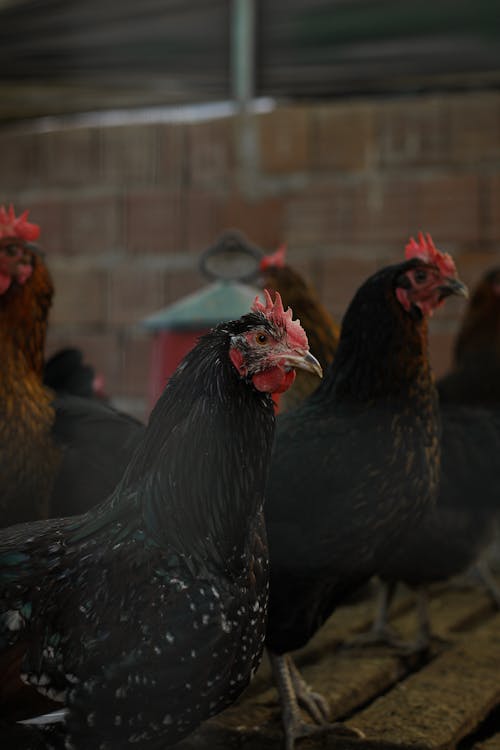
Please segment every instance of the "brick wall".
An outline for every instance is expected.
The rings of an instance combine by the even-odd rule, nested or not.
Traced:
[[[142,416],[145,412],[150,350],[150,337],[136,325],[141,318],[204,284],[196,269],[198,254],[227,227],[241,228],[253,242],[270,249],[286,240],[290,258],[316,283],[327,306],[339,318],[360,282],[382,264],[400,259],[406,238],[420,229],[431,232],[438,245],[454,254],[462,277],[473,286],[484,269],[500,261],[500,92],[428,96],[281,107],[245,121],[229,118],[200,123],[156,124],[66,129],[54,133],[1,131],[0,201],[13,202],[17,210],[31,208],[30,217],[42,225],[41,239],[56,283],[56,298],[51,317],[49,352],[67,343],[82,346],[88,359],[105,375],[108,389],[120,405]],[[451,300],[432,322],[431,356],[438,375],[449,366],[451,344],[463,307],[461,300]]]

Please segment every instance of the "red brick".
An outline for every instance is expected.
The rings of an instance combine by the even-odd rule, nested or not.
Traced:
[[[285,229],[284,214],[284,199],[275,197],[263,198],[259,200],[247,199],[238,194],[232,194],[227,201],[221,208],[220,230],[234,228],[243,232],[251,242],[264,248],[272,249],[276,247],[283,241]]]
[[[30,134],[17,134],[10,132],[0,133],[0,152],[2,156],[2,166],[0,172],[0,187],[8,191],[6,202],[15,201],[15,196],[11,194],[14,189],[30,187],[39,184],[39,167],[38,136]]]
[[[45,191],[40,196],[32,200],[29,207],[30,209],[29,219],[40,225],[40,245],[47,254],[47,261],[50,266],[50,258],[56,255],[63,255],[68,253],[68,244],[66,231],[67,223],[67,206],[66,201],[58,197],[44,197]],[[19,208],[24,208],[24,206],[19,206]]]
[[[410,224],[412,233],[421,229],[432,234],[436,243],[441,246],[454,241],[465,243],[479,238],[479,184],[478,177],[474,175],[449,174],[444,176],[435,176],[417,179],[414,186],[414,194],[410,203]]]
[[[219,191],[230,186],[233,180],[235,164],[234,135],[234,122],[232,118],[223,118],[216,120],[186,125],[186,129],[189,185],[196,187],[201,187]]]
[[[148,393],[150,374],[152,345],[153,339],[150,333],[134,333],[123,336],[122,343],[122,369],[119,386],[117,391],[121,396],[147,398]]]
[[[450,134],[449,109],[446,98],[434,96],[430,97],[418,97],[414,100],[401,100],[394,102],[381,102],[375,112],[376,134],[380,156],[380,162],[382,166],[418,165],[433,164],[449,161],[450,151]]]
[[[196,190],[190,190],[186,195],[186,213],[185,218],[186,248],[190,251],[199,253],[209,246],[212,245],[224,228],[221,217],[221,201],[213,193]]]
[[[207,282],[196,267],[191,270],[177,270],[171,269],[164,272],[164,299],[161,307],[165,307],[202,288]]]
[[[106,271],[63,267],[54,264],[51,269],[56,291],[54,303],[51,313],[50,324],[104,324],[107,318],[108,286],[107,275]]]
[[[373,179],[359,184],[353,188],[351,195],[351,211],[347,214],[352,223],[345,222],[343,237],[350,241],[366,243],[370,245],[382,241],[390,241],[399,242],[406,237],[411,230],[411,215],[414,198],[414,186],[413,181],[402,178],[387,178],[385,179]]]
[[[157,179],[159,183],[171,186],[176,189],[180,188],[187,185],[186,165],[187,159],[187,126],[183,124],[160,124],[158,127],[158,151],[156,155],[157,163]]]
[[[183,213],[184,195],[179,191],[156,189],[145,189],[141,191],[130,192],[126,199],[126,244],[128,249],[134,253],[143,255],[154,254],[163,254],[179,252],[183,246]]]
[[[330,246],[339,240],[344,233],[343,229],[351,211],[350,193],[351,189],[344,190],[337,183],[322,187],[311,187],[290,197],[286,204],[284,237],[291,245],[310,247],[317,245],[323,245]]]
[[[277,174],[283,174],[304,171],[308,169],[310,162],[310,130],[308,109],[299,107],[280,107],[272,112],[262,115],[256,120],[258,131],[258,139],[260,158],[260,168],[264,173]]]
[[[375,150],[374,109],[373,105],[357,104],[334,104],[313,109],[310,115],[311,119],[312,139],[312,167],[318,170],[353,171],[365,169],[373,163],[376,157]]]
[[[109,320],[111,324],[129,324],[136,323],[162,306],[164,298],[163,275],[155,269],[142,268],[134,263],[127,262],[110,271],[109,304]]]
[[[70,130],[54,131],[38,134],[38,146],[40,154],[40,173],[43,184],[54,185],[87,185],[99,182],[99,147],[97,130],[89,128],[79,128]]]
[[[451,118],[450,146],[452,158],[455,162],[462,163],[467,162],[475,165],[483,163],[489,164],[491,159],[498,159],[500,155],[500,92],[488,92],[486,93],[470,93],[452,97],[449,102]]]
[[[157,172],[158,132],[158,126],[142,124],[103,128],[99,131],[101,154],[102,177],[104,181],[123,184],[151,183],[155,181]]]
[[[347,257],[340,258],[329,258],[316,261],[318,282],[317,289],[321,300],[337,321],[339,322],[356,291],[363,282],[377,270],[377,261],[373,258],[362,259],[364,258],[355,259]]]
[[[415,235],[415,232],[408,232],[404,235],[401,235],[396,241],[386,242],[380,245],[373,245],[373,255],[379,268],[389,265],[397,264],[403,262],[405,259],[405,249],[410,237]]]
[[[123,239],[121,209],[121,197],[114,194],[90,194],[88,195],[76,195],[68,201],[66,220],[66,228],[68,240],[67,252],[71,255],[96,255],[115,251],[123,246]]]
[[[120,347],[116,332],[112,330],[97,334],[83,332],[75,325],[72,332],[67,332],[67,326],[64,326],[64,332],[60,332],[61,327],[56,325],[50,325],[47,346],[47,356],[51,356],[56,351],[65,347],[76,347],[82,350],[84,357],[84,361],[93,367],[97,375],[102,375],[104,379],[104,388],[107,395],[112,396],[117,392],[121,364]]]
[[[287,206],[286,239],[296,245],[313,247],[316,245],[333,248],[342,243],[359,243],[371,246],[383,242],[401,242],[408,234],[411,227],[410,217],[410,205],[413,198],[413,183],[399,178],[373,179],[353,183],[348,181],[337,180],[324,186],[306,190],[289,200]]]
[[[498,243],[500,240],[500,172],[489,177],[485,178],[486,187],[484,224],[482,227],[484,238]]]

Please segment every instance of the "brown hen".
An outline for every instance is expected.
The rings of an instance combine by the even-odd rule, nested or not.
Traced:
[[[260,266],[262,287],[279,292],[284,305],[292,307],[307,335],[311,351],[325,370],[335,355],[339,338],[339,327],[321,302],[315,289],[296,269],[286,263],[285,257],[286,247],[282,244],[275,253],[262,257]],[[297,406],[318,387],[318,378],[313,374],[300,370],[292,387],[279,398],[279,413],[283,413]]]
[[[53,295],[52,281],[43,257],[31,242],[39,237],[39,227],[26,221],[27,212],[16,218],[11,206],[8,211],[0,206],[0,527],[26,521],[46,518],[52,515],[72,515],[86,510],[106,498],[121,477],[143,428],[138,421],[103,404],[67,395],[57,395],[43,384],[44,352],[48,317]]]
[[[454,362],[452,370],[438,382],[438,389],[441,401],[474,405],[490,406],[500,402],[500,267],[495,267],[485,273],[475,290],[466,311],[454,348]]]
[[[25,221],[26,213],[16,219],[11,206],[8,213],[1,207],[0,212],[0,348],[2,353],[0,364],[0,526],[48,516],[54,479],[60,459],[60,452],[54,442],[51,432],[55,418],[51,392],[42,385],[43,360],[47,320],[53,294],[53,285],[48,271],[40,256],[29,248],[28,241],[38,238],[38,227]]]

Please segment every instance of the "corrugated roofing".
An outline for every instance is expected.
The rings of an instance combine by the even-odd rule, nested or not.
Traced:
[[[0,120],[103,109],[205,102],[232,98],[230,49],[232,0],[107,0],[19,0],[0,3]],[[256,95],[291,99],[468,86],[498,86],[500,82],[500,2],[494,0],[277,0],[256,0]]]

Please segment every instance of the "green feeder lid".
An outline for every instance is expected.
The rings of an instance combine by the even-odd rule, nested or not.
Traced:
[[[243,234],[235,230],[228,230],[222,234],[215,244],[205,250],[200,259],[200,268],[203,274],[213,282],[208,286],[151,315],[141,322],[143,326],[151,331],[170,330],[196,330],[212,327],[223,321],[236,319],[249,312],[256,296],[260,294],[260,290],[245,283],[256,277],[263,251],[249,242]]]
[[[256,296],[260,294],[259,289],[237,282],[217,281],[204,288],[153,314],[142,321],[142,325],[149,330],[156,331],[173,329],[178,330],[209,328],[223,321],[236,319],[249,312]]]

